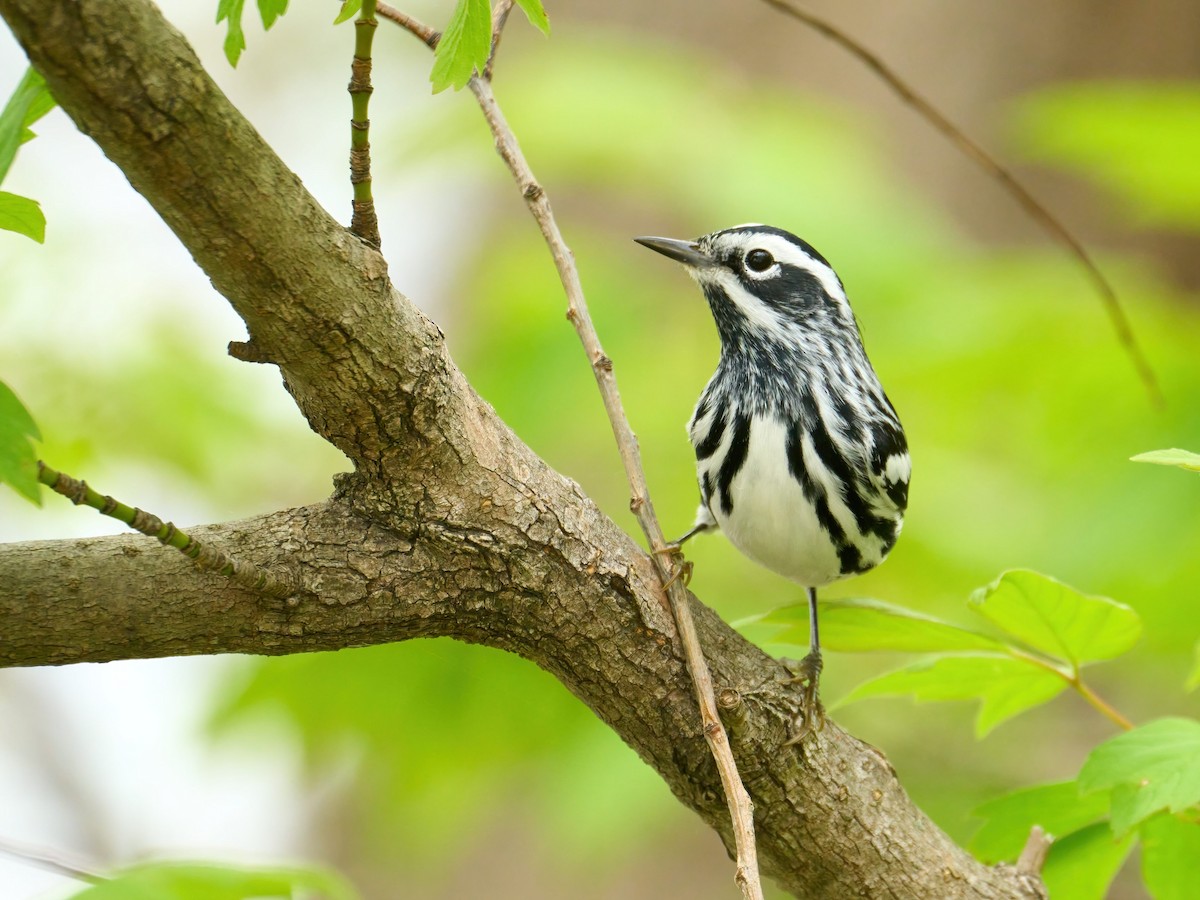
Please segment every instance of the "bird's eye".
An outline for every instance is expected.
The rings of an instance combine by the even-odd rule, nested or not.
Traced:
[[[772,255],[768,251],[760,249],[755,249],[748,252],[745,257],[745,265],[749,269],[756,272],[764,272],[772,266],[775,261]]]

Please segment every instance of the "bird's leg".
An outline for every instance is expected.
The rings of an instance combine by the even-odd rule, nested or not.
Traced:
[[[679,538],[671,542],[660,552],[665,553],[674,552],[678,552],[684,543],[696,535],[714,527],[713,523],[705,521],[699,521],[687,532]]]
[[[793,665],[791,660],[783,661],[793,676],[789,683],[803,683],[799,714],[794,723],[795,733],[785,742],[786,747],[800,742],[810,733],[821,730],[824,724],[824,710],[819,698],[819,681],[823,666],[819,637],[816,592],[816,588],[808,588],[810,627],[810,652],[806,657]]]

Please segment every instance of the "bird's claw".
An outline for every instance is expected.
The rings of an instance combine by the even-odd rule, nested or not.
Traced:
[[[819,678],[824,665],[819,652],[812,652],[801,661],[782,660],[793,676],[783,682],[787,684],[802,684],[798,714],[793,721],[794,732],[784,744],[785,748],[799,743],[810,734],[821,731],[825,722],[825,713],[819,697]]]
[[[675,582],[681,580],[685,587],[690,584],[694,567],[693,563],[683,557],[681,542],[674,541],[657,550],[653,551],[653,555],[666,557],[672,573],[668,579],[662,584],[665,593]]]

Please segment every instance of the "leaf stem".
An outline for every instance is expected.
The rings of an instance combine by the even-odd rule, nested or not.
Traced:
[[[376,0],[363,0],[359,16],[355,23],[355,49],[351,70],[351,78],[348,89],[352,100],[350,167],[353,192],[352,216],[350,231],[377,249],[381,246],[378,222],[373,200],[370,156],[368,107],[373,88],[371,83],[372,53],[373,38],[377,27]]]
[[[1012,656],[1027,662],[1055,675],[1063,680],[1083,698],[1086,702],[1120,728],[1127,731],[1135,727],[1132,722],[1096,693],[1083,679],[1079,667],[1074,667],[1069,672],[1052,662],[1034,654],[1026,652],[1011,646],[1006,646],[1006,651]]]
[[[1133,723],[1101,697],[1089,686],[1083,680],[1077,672],[1068,682],[1091,706],[1123,730],[1131,730],[1135,727]]]

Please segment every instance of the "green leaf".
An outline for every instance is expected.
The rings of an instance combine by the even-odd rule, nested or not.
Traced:
[[[20,494],[40,506],[40,490],[37,476],[36,455],[31,441],[42,439],[40,433],[32,417],[11,389],[0,381],[0,483],[7,483]]]
[[[232,67],[236,67],[241,54],[246,48],[245,37],[242,26],[242,17],[244,6],[244,0],[219,0],[216,22],[219,24],[226,19],[229,25],[223,47],[224,52]]]
[[[44,243],[46,220],[39,203],[35,200],[0,190],[0,230],[12,231],[27,236],[39,243]]]
[[[1051,846],[1042,875],[1050,896],[1056,900],[1103,900],[1111,883],[1134,845],[1134,836],[1130,835],[1116,840],[1103,822],[1087,827],[1061,838]]]
[[[37,136],[30,126],[55,107],[58,103],[46,88],[39,92],[38,96],[30,105],[26,114],[24,126],[21,130],[20,142],[22,145],[32,140]]]
[[[335,25],[346,21],[357,15],[361,8],[362,4],[362,0],[344,0],[342,5],[333,23]]]
[[[1190,692],[1196,689],[1200,684],[1200,642],[1198,642],[1194,651],[1194,659],[1193,668],[1185,684],[1185,689]]]
[[[242,53],[247,48],[242,22],[245,0],[218,0],[217,24],[227,20],[227,33],[223,46],[224,52],[232,67],[236,67]],[[289,0],[256,0],[261,19],[265,30],[269,30],[287,10]]]
[[[1163,718],[1117,736],[1097,746],[1087,758],[1077,780],[1084,793],[1111,789],[1112,829],[1118,836],[1156,812],[1166,809],[1175,813],[1200,802],[1200,721],[1182,718]]]
[[[342,877],[330,871],[310,868],[257,869],[202,863],[158,862],[134,866],[118,872],[114,876],[71,895],[73,900],[258,900],[268,898],[323,898],[327,900],[354,900],[358,895]]]
[[[1178,467],[1192,471],[1200,472],[1200,454],[1180,449],[1175,448],[1145,452],[1131,457],[1131,461]]]
[[[1200,823],[1184,820],[1171,815],[1161,814],[1148,820],[1139,830],[1142,846],[1142,872],[1146,888],[1155,900],[1193,900],[1196,895],[1197,864],[1200,859]]]
[[[530,23],[545,34],[549,34],[550,27],[548,18],[542,5],[541,0],[516,0],[517,5],[523,10]]]
[[[1108,798],[1103,792],[1082,796],[1075,780],[1040,785],[1015,791],[982,804],[974,810],[974,815],[987,820],[970,841],[970,850],[980,859],[988,864],[1015,860],[1024,846],[1034,825],[1040,825],[1048,835],[1057,838],[1070,834],[1107,817],[1109,806]]]
[[[30,126],[54,107],[55,102],[40,74],[31,67],[26,72],[0,114],[0,183],[4,179],[15,157],[18,147],[33,133],[29,131]]]
[[[824,648],[841,652],[886,651],[921,652],[995,650],[1002,646],[998,641],[985,635],[899,606],[872,599],[854,598],[819,603],[821,642]],[[780,625],[782,630],[770,637],[770,641],[807,647],[809,642],[808,604],[800,604],[783,607],[747,621],[764,625]]]
[[[975,653],[929,657],[860,684],[834,706],[838,706],[872,697],[912,694],[918,701],[980,700],[981,704],[976,723],[976,737],[982,737],[1003,721],[1053,698],[1066,687],[1066,681],[1058,675],[1030,662],[1004,654]]]
[[[435,94],[450,86],[458,90],[465,85],[476,69],[483,69],[490,51],[491,35],[491,10],[489,0],[458,0],[454,12],[435,49],[435,61],[430,78]]]
[[[264,30],[269,30],[280,16],[286,13],[289,0],[256,0],[263,24]]]
[[[1131,608],[1105,597],[1085,595],[1050,577],[1029,570],[1013,570],[1005,573],[995,582],[974,592],[969,601],[971,607],[994,624],[1028,645],[1055,658],[1068,661],[1076,671],[1082,663],[1114,658],[1130,649],[1141,635],[1141,620]]]

